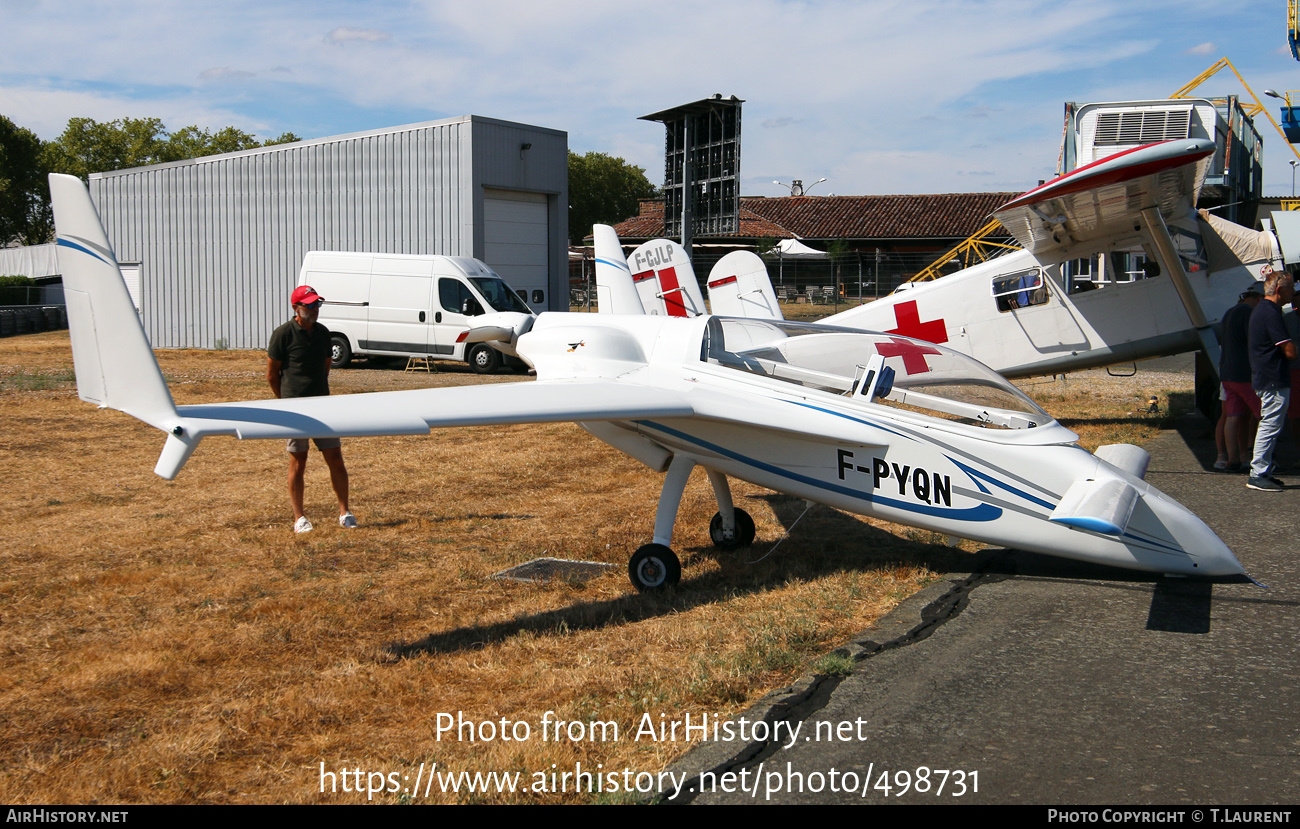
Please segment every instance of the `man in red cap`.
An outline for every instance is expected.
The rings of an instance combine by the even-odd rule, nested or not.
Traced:
[[[330,395],[328,382],[332,353],[330,332],[317,321],[322,299],[312,287],[303,285],[296,288],[290,297],[295,317],[272,332],[268,348],[267,380],[276,398],[286,398]],[[295,515],[294,533],[310,532],[314,527],[304,513],[304,476],[309,449],[308,439],[290,439],[287,444],[290,457],[288,485],[291,504]],[[357,525],[348,503],[349,482],[341,451],[341,441],[337,438],[314,439],[329,469],[333,488],[338,500],[340,526],[354,529]]]

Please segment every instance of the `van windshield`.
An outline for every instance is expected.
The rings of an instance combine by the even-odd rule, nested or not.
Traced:
[[[516,312],[530,314],[531,310],[509,287],[502,279],[494,277],[470,277],[470,281],[495,311],[510,312]]]

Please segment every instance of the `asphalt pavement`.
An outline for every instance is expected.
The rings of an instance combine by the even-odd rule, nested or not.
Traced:
[[[1016,551],[989,550],[972,557],[974,573],[953,574],[910,599],[845,649],[858,660],[850,677],[810,676],[771,694],[743,716],[761,739],[721,739],[699,745],[670,769],[689,785],[661,793],[675,803],[974,803],[1076,805],[1092,804],[1213,806],[1300,803],[1300,556],[1295,533],[1300,512],[1300,474],[1282,474],[1287,491],[1268,494],[1246,489],[1244,476],[1211,472],[1214,453],[1204,420],[1191,416],[1152,443],[1149,481],[1196,512],[1232,548],[1254,581],[1175,579],[1077,564]]]

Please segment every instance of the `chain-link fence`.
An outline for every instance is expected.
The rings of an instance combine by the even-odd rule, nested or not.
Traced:
[[[24,285],[12,286],[0,285],[0,306],[57,305],[64,304],[62,285],[55,285]]]
[[[935,260],[939,254],[935,252],[848,251],[836,259],[768,256],[763,256],[773,287],[784,301],[811,302],[818,304],[858,303],[887,295]],[[578,307],[594,301],[594,264],[589,253],[585,259],[570,259],[571,305]],[[737,248],[702,246],[694,248],[692,260],[696,276],[703,286],[713,266],[724,256]],[[954,262],[952,271],[959,267]]]

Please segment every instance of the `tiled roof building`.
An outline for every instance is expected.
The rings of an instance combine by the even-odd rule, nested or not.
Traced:
[[[854,247],[883,242],[907,242],[931,246],[955,243],[968,237],[985,225],[994,209],[1020,194],[995,192],[919,195],[744,197],[740,199],[740,232],[724,236],[696,237],[697,244],[726,242],[743,243],[762,238],[796,238],[806,241],[845,239]],[[639,213],[614,227],[625,243],[663,236],[663,204],[662,200],[648,199],[641,202]]]
[[[859,294],[887,292],[984,227],[995,209],[1021,194],[994,192],[916,195],[746,197],[740,198],[740,229],[735,234],[695,236],[692,254],[697,277],[701,279],[728,248],[757,246],[760,240],[767,243],[794,238],[817,250],[824,251],[837,239],[847,243],[847,255],[833,268],[831,262],[769,257],[774,282],[815,285],[843,282]],[[614,226],[623,244],[630,247],[664,236],[664,205],[661,199],[641,200],[639,214]],[[992,236],[988,241],[1010,241],[1009,233]]]

